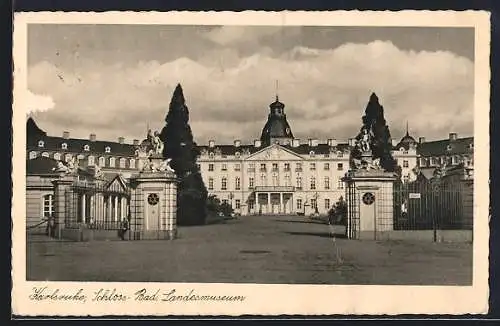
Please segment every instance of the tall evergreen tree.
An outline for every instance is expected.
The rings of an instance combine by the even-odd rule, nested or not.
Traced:
[[[181,85],[179,83],[174,91],[170,104],[168,113],[165,119],[166,123],[160,134],[160,138],[164,143],[163,156],[166,158],[171,158],[171,167],[174,169],[179,180],[177,191],[177,220],[180,225],[189,225],[204,224],[206,217],[206,202],[208,193],[204,184],[199,170],[196,164],[196,160],[200,153],[194,141],[191,129],[189,125],[189,110],[185,103],[185,99]]]
[[[373,159],[380,159],[380,164],[384,171],[401,173],[396,160],[392,157],[391,150],[392,148],[390,131],[385,119],[383,106],[379,103],[379,99],[375,93],[372,93],[370,97],[369,101],[365,110],[365,114],[362,118],[363,126],[360,131],[360,132],[356,138],[358,140],[362,138],[364,128],[372,132],[373,136],[370,142],[370,147],[372,151],[372,155]],[[352,154],[354,158],[360,158],[361,154],[357,148],[355,148]]]

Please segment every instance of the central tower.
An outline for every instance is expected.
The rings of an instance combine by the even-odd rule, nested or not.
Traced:
[[[278,95],[276,95],[276,100],[269,105],[270,111],[267,121],[262,131],[261,137],[261,141],[263,145],[268,146],[277,143],[281,145],[286,145],[290,144],[293,139],[293,135],[290,127],[287,121],[286,116],[284,112],[285,105],[279,101]]]

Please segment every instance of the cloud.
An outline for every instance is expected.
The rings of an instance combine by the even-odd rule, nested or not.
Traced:
[[[26,107],[27,113],[44,112],[48,110],[53,109],[55,105],[53,98],[51,96],[35,94],[28,90],[25,94],[23,99],[25,107]]]
[[[184,56],[168,62],[146,61],[131,65],[108,65],[93,62],[70,69],[56,67],[47,61],[29,67],[29,88],[35,93],[51,95],[57,104],[55,108],[39,115],[41,126],[59,126],[58,134],[64,129],[74,130],[85,136],[94,131],[100,138],[116,139],[119,134],[133,139],[143,137],[147,121],[154,128],[162,128],[173,90],[178,82],[182,84],[188,105],[193,132],[198,143],[206,143],[210,138],[222,143],[237,138],[247,141],[259,137],[269,111],[268,106],[275,96],[275,81],[279,80],[279,95],[295,136],[304,139],[311,137],[346,139],[355,135],[359,129],[366,104],[371,92],[376,92],[385,110],[385,116],[394,137],[401,137],[407,120],[415,137],[424,136],[429,139],[444,137],[451,131],[471,135],[474,115],[473,100],[474,69],[472,61],[449,52],[425,52],[403,51],[390,42],[377,41],[366,44],[348,43],[331,50],[297,47],[279,56],[274,56],[265,50],[244,57],[226,48],[220,50],[220,56],[228,60],[218,60],[217,50],[212,50],[203,60],[195,61]],[[266,33],[248,35],[237,28],[226,35],[221,32],[218,42],[236,42],[247,37],[255,39]]]

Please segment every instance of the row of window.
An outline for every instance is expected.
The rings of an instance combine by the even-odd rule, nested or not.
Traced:
[[[39,140],[41,141],[38,141],[38,146],[39,148],[43,148],[45,147],[45,143],[43,140]],[[60,145],[62,150],[67,150],[68,148],[68,144],[66,143],[61,143],[61,145]],[[90,145],[86,144],[83,146],[83,150],[86,151],[90,151]],[[105,153],[111,153],[111,148],[110,146],[106,146],[105,149]]]
[[[87,165],[92,166],[96,164],[96,159],[99,166],[102,167],[108,167],[115,168],[117,159],[113,157],[106,159],[106,157],[101,157],[97,158],[91,155],[87,156],[87,157],[81,154],[76,156],[77,161],[82,161],[87,159]],[[134,169],[137,168],[136,164],[136,160],[133,158],[129,159],[123,158],[118,158],[118,168],[130,168]],[[69,162],[73,158],[73,154],[69,154],[53,153],[53,160],[63,160]],[[30,152],[29,157],[31,159],[35,159],[38,155],[38,153],[33,151],[34,152]],[[43,157],[50,157],[50,154],[48,152],[44,152],[40,155]],[[128,166],[126,165],[128,160]]]
[[[300,210],[304,209],[305,203],[303,203],[302,199],[297,199],[296,202],[296,210]],[[331,208],[331,203],[330,199],[326,198],[325,200],[324,198],[324,208],[327,210]],[[316,209],[318,208],[316,199],[312,198],[311,200],[310,198],[310,204],[312,209]],[[249,203],[249,209],[251,210],[255,209],[255,203],[253,200],[249,200],[248,205]],[[237,199],[235,201],[235,209],[240,209],[241,207],[241,200]],[[228,204],[229,204],[228,200],[224,199],[221,203]]]
[[[337,156],[335,157],[341,158],[345,155],[344,154],[343,152],[338,152],[334,153],[331,153],[332,155],[334,154]],[[214,159],[216,155],[215,153],[213,152],[211,152],[208,154],[210,159]],[[310,151],[309,154],[310,157],[315,157],[316,155],[317,154],[313,151]],[[239,152],[235,152],[234,156],[238,159],[241,155],[241,153]],[[330,153],[326,153],[322,155],[325,158],[331,158]],[[221,155],[221,158],[227,158],[228,155],[224,154],[217,154],[217,155]]]
[[[272,163],[271,167],[271,171],[275,172],[279,172],[279,163]],[[249,163],[248,168],[248,172],[255,172],[255,163]],[[260,172],[267,171],[267,163],[260,163]],[[215,171],[215,163],[208,163],[208,171]],[[241,163],[236,163],[233,167],[234,171],[241,171]],[[283,163],[283,171],[290,171],[290,163]],[[295,163],[295,171],[302,171],[302,163]],[[312,172],[316,170],[316,163],[309,163],[309,168]],[[330,170],[330,163],[323,163],[323,170],[328,171]],[[226,163],[221,163],[221,171],[227,171],[228,167]],[[337,163],[337,170],[344,170],[344,163]],[[201,165],[198,166],[201,168]]]
[[[443,165],[441,164],[455,165],[463,162],[467,164],[472,164],[472,159],[466,157],[462,157],[458,155],[453,155],[455,156],[439,157],[424,157],[420,158],[419,163],[420,167],[432,166]]]
[[[228,180],[226,177],[222,177],[220,182],[221,186],[220,190],[228,190]],[[323,182],[323,186],[324,190],[330,190],[331,185],[329,177],[324,177]],[[312,190],[316,190],[317,188],[316,180],[315,176],[310,178],[309,189]],[[241,177],[235,177],[234,188],[236,190],[241,190]],[[252,176],[248,180],[248,188],[252,190],[255,186],[255,180]],[[210,177],[208,180],[208,190],[214,190],[214,178]],[[301,190],[303,186],[301,177],[296,177],[296,188]],[[272,177],[272,186],[280,186],[279,177]],[[337,189],[344,189],[344,183],[340,178],[337,182]],[[265,175],[262,175],[260,181],[260,185],[267,185],[267,179]],[[284,186],[291,186],[291,179],[289,176],[285,176],[285,180]]]

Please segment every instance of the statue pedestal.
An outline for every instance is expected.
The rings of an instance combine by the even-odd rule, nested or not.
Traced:
[[[395,173],[387,172],[380,169],[360,169],[349,172],[344,179],[346,183],[346,198],[348,209],[347,237],[351,239],[366,239],[377,240],[377,234],[387,231],[393,231],[393,186],[398,177]]]
[[[133,176],[130,181],[132,190],[130,209],[131,214],[130,227],[130,236],[132,240],[139,240],[166,239],[171,240],[176,238],[177,232],[176,212],[177,208],[176,195],[177,197],[177,180],[174,173],[167,171],[162,172],[156,171],[145,171]]]

